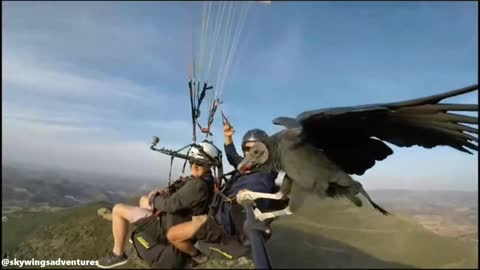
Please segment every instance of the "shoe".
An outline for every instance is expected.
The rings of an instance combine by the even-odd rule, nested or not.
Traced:
[[[98,262],[97,266],[100,268],[112,268],[126,264],[128,261],[128,256],[124,253],[121,255],[117,255],[112,252],[111,252],[109,256],[99,259]]]

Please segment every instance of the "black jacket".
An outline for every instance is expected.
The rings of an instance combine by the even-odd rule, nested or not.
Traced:
[[[224,193],[227,197],[232,197],[236,196],[238,191],[242,189],[247,189],[255,192],[270,193],[274,193],[278,190],[275,184],[275,180],[277,177],[278,173],[275,172],[273,173],[255,172],[247,174],[241,174],[236,172],[230,179],[229,183],[225,186]],[[227,159],[232,166],[236,167],[244,159],[237,152],[235,147],[233,143],[226,145],[225,143],[224,147]],[[258,199],[256,203],[260,210],[263,210],[269,208],[269,200],[265,199]]]
[[[235,146],[232,142],[231,144],[224,144],[224,148],[226,155],[228,161],[230,165],[231,165],[236,169],[237,169],[237,165],[243,160],[243,157],[238,154],[236,150]]]
[[[209,205],[213,196],[213,184],[214,182],[212,174],[208,174],[204,179],[191,178],[180,188],[176,192],[165,198],[157,196],[154,201],[154,207],[160,211],[172,214],[179,214],[193,216],[207,214],[209,209]]]

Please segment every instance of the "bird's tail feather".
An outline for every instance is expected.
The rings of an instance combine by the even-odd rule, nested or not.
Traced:
[[[327,196],[333,198],[337,198],[344,197],[350,200],[354,204],[358,207],[362,207],[363,203],[355,194],[361,193],[370,203],[373,207],[384,215],[392,215],[389,212],[374,202],[363,188],[359,182],[353,180],[354,184],[346,187],[338,185],[334,183],[330,183],[328,188],[326,192]]]
[[[344,187],[340,185],[334,183],[330,183],[326,193],[328,197],[335,198],[333,199],[346,198],[350,200],[350,201],[358,207],[361,207],[363,204],[361,200],[357,197],[355,196],[355,192],[352,192],[351,187],[352,189],[352,186]]]
[[[372,206],[384,215],[392,215],[388,211],[384,209],[380,206],[375,203],[370,197],[367,192],[362,188],[364,187],[360,187],[360,188],[359,192],[365,197],[366,197],[368,201],[369,201]]]
[[[363,204],[361,200],[357,197],[355,195],[348,193],[350,194],[346,194],[346,197],[354,204],[358,207],[361,207]]]

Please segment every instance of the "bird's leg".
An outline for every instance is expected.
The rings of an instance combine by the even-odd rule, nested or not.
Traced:
[[[281,187],[279,192],[273,194],[269,193],[255,192],[247,190],[240,190],[237,194],[237,202],[242,203],[240,202],[248,200],[253,201],[261,198],[266,199],[279,200],[286,199],[286,194],[287,196],[290,192],[292,185],[293,181],[283,172],[283,179]]]
[[[253,201],[262,198],[267,199],[280,200],[284,198],[284,194],[280,191],[274,194],[270,193],[255,192],[247,190],[240,190],[237,194],[236,198],[237,202],[241,204],[244,201],[248,201],[246,200]]]
[[[293,214],[290,210],[289,206],[287,206],[287,207],[281,210],[263,213],[257,208],[254,209],[254,212],[255,218],[261,221],[263,221],[267,219],[273,218],[286,215],[290,215]]]
[[[284,174],[281,187],[279,192],[285,195],[291,194],[290,193],[292,186],[293,182],[291,178],[289,178],[284,172]]]

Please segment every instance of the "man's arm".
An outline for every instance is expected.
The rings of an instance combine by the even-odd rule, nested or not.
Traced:
[[[227,159],[230,165],[231,165],[236,169],[238,164],[243,160],[243,156],[242,158],[237,152],[234,144],[232,143],[230,144],[226,144],[225,143],[224,148],[226,155]]]
[[[206,200],[208,197],[208,188],[206,183],[202,180],[196,179],[192,179],[187,182],[184,186],[170,196],[165,198],[157,197],[154,202],[155,209],[169,213],[174,213],[183,210],[190,209],[198,202],[202,200]]]
[[[228,124],[224,124],[224,132],[225,142],[224,147],[227,159],[230,165],[231,165],[236,169],[237,166],[243,159],[237,152],[235,147],[233,143],[233,135],[235,132],[232,126]]]
[[[153,202],[155,198],[155,197],[159,196],[163,197],[167,196],[170,192],[169,193],[169,188],[168,186],[166,187],[161,187],[154,189],[147,195],[149,204],[151,206],[153,206]]]

